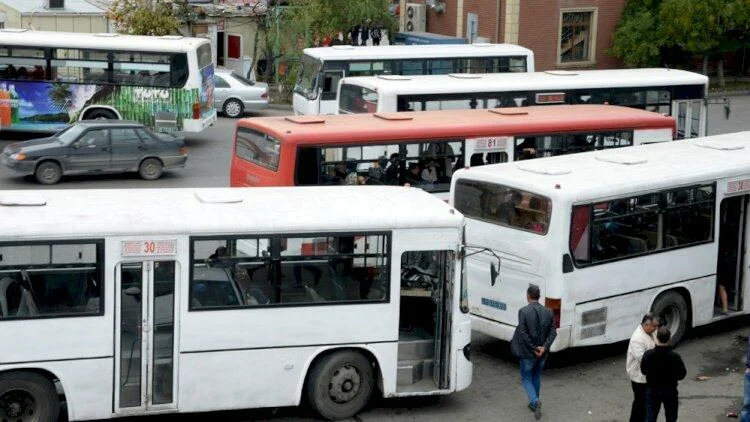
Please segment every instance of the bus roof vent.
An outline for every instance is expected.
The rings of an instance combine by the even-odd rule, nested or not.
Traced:
[[[176,40],[184,38],[182,35],[164,35],[159,37],[162,39],[175,40]]]
[[[520,170],[532,173],[543,175],[563,175],[571,173],[571,169],[564,167],[552,166],[542,163],[531,161],[531,162],[518,165]]]
[[[743,143],[729,140],[721,141],[723,140],[711,140],[709,141],[704,141],[696,142],[695,145],[699,147],[716,150],[729,151],[743,149],[746,147]]]
[[[480,79],[482,78],[482,74],[459,73],[449,73],[448,76],[451,77],[461,79]]]
[[[94,36],[103,37],[116,37],[120,35],[119,33],[95,33]]]
[[[613,154],[602,154],[595,157],[597,160],[610,163],[626,165],[632,165],[643,164],[647,162],[647,159],[639,156],[620,153]]]
[[[343,44],[339,44],[341,45],[335,45],[331,46],[331,48],[339,50],[353,50],[354,48],[354,46]]]
[[[376,75],[377,78],[385,80],[398,81],[405,80],[409,80],[413,79],[408,76],[402,75],[383,74],[379,74],[381,75]]]
[[[5,206],[41,206],[46,205],[46,201],[45,197],[38,193],[30,192],[18,192],[15,191],[11,192],[5,192],[0,195],[0,205]]]
[[[375,113],[373,117],[379,118],[385,120],[398,121],[409,120],[413,120],[413,116],[409,115],[408,113],[396,112],[389,113]]]
[[[472,46],[481,47],[490,47],[494,44],[483,42],[476,42],[471,44]]]
[[[243,202],[243,197],[237,193],[233,192],[221,191],[199,191],[195,193],[196,199],[202,203],[211,204],[239,203]]]
[[[29,30],[28,28],[4,28],[0,30],[0,31],[4,32],[17,33],[25,32]]]
[[[504,108],[498,108],[488,109],[489,112],[495,114],[511,116],[520,115],[528,115],[528,111],[527,111],[522,108],[518,107],[508,107]]]
[[[321,117],[317,116],[285,116],[285,120],[298,124],[308,124],[325,123],[325,119]]]
[[[546,70],[548,71],[544,71],[544,73],[556,76],[571,76],[578,75],[578,73],[573,71],[565,70]]]

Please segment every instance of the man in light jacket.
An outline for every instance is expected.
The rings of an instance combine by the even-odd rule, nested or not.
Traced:
[[[641,371],[641,361],[645,352],[655,347],[655,342],[654,333],[659,325],[657,318],[652,313],[648,313],[643,316],[641,324],[635,330],[630,340],[627,352],[626,365],[626,369],[631,381],[631,386],[633,391],[634,397],[631,408],[630,422],[636,421],[641,422],[645,420],[646,416],[646,377]]]

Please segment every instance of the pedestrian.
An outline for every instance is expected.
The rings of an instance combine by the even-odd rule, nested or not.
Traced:
[[[366,46],[367,44],[367,40],[369,39],[370,31],[370,20],[368,19],[365,25],[363,25],[361,32],[361,46]]]
[[[631,385],[634,396],[631,408],[630,422],[641,422],[645,420],[646,416],[646,378],[641,371],[641,361],[645,352],[655,347],[654,333],[659,324],[657,319],[652,313],[647,313],[642,318],[641,324],[635,330],[630,340],[627,352],[626,363],[626,370],[631,380]]]
[[[746,365],[744,373],[744,395],[743,406],[740,413],[740,422],[750,422],[750,337],[748,337],[748,342],[747,346]]]
[[[379,26],[380,25],[375,25],[372,29],[371,31],[372,45],[377,46],[379,47],[382,36],[382,32]]]
[[[542,415],[542,403],[540,399],[541,375],[550,347],[557,335],[552,311],[539,303],[540,291],[538,285],[530,284],[527,290],[527,305],[518,310],[518,323],[511,342],[511,351],[520,361],[521,383],[528,397],[528,406],[534,413],[536,420],[540,419]]]
[[[359,45],[360,31],[360,25],[356,25],[351,29],[350,33],[350,37],[351,37],[349,41],[350,45],[355,46]]]
[[[657,342],[655,348],[645,352],[641,364],[641,372],[647,377],[647,422],[656,422],[662,403],[664,406],[666,422],[676,422],[678,414],[678,392],[677,387],[678,381],[684,379],[687,373],[684,363],[679,354],[673,351],[669,344],[671,335],[670,330],[666,327],[658,327],[656,335]]]

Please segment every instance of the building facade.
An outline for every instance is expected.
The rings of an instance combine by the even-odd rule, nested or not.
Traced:
[[[536,69],[540,71],[554,69],[601,69],[622,67],[621,63],[606,51],[612,46],[612,36],[619,21],[627,0],[401,0],[400,10],[408,11],[408,3],[424,5],[427,31],[447,35],[464,37],[477,41],[518,44],[531,49],[535,53]],[[408,18],[405,13],[401,13],[402,21]]]
[[[109,32],[108,18],[105,10],[94,5],[84,0],[0,0],[0,25],[4,28],[23,28],[37,30],[65,32],[76,32],[99,33]]]

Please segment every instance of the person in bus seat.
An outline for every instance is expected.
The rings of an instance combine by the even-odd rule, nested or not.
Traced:
[[[327,166],[327,170],[325,175],[323,175],[322,182],[323,185],[343,185],[343,179],[338,172],[334,166]]]
[[[412,185],[421,185],[422,181],[420,173],[420,164],[416,162],[411,162],[413,163],[409,163],[409,167],[407,172],[405,176],[405,183],[408,183]]]
[[[16,75],[16,79],[23,80],[29,79],[28,78],[28,72],[26,68],[24,67],[19,67]]]
[[[394,185],[399,184],[399,153],[392,153],[388,161],[384,176],[384,181],[386,184],[390,184]]]
[[[437,170],[437,163],[431,160],[425,164],[424,168],[421,173],[421,179],[423,183],[432,184],[436,183],[438,181]]]
[[[485,164],[484,160],[483,153],[474,153],[470,158],[470,167],[481,166]]]

